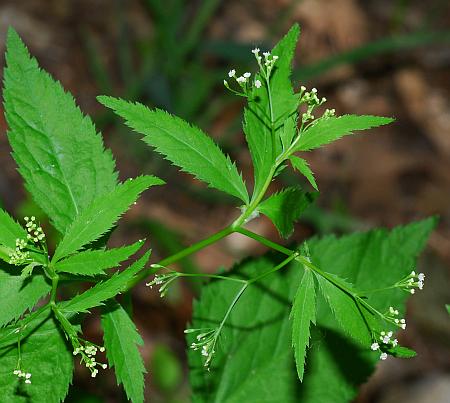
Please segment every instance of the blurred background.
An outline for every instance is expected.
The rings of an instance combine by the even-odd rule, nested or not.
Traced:
[[[19,32],[40,64],[72,92],[84,112],[91,115],[115,156],[121,179],[147,172],[166,179],[168,185],[148,192],[127,215],[109,243],[115,247],[145,236],[154,251],[154,260],[164,257],[226,226],[238,213],[232,201],[177,171],[140,141],[140,136],[132,133],[94,100],[97,94],[111,94],[166,109],[205,129],[239,164],[248,183],[252,182],[251,162],[241,130],[242,102],[224,89],[221,83],[230,67],[242,71],[255,71],[251,49],[256,45],[267,50],[297,21],[302,32],[295,60],[294,79],[297,86],[316,87],[338,114],[350,113],[394,116],[396,123],[357,137],[349,137],[307,155],[321,191],[317,206],[308,210],[296,228],[294,239],[297,243],[310,236],[370,229],[376,226],[390,227],[438,213],[440,222],[419,265],[428,278],[425,290],[410,299],[408,307],[408,330],[399,336],[402,342],[418,351],[418,357],[411,360],[388,360],[382,363],[360,393],[356,402],[450,402],[450,320],[443,307],[450,299],[450,3],[445,0],[253,0],[246,1],[118,0],[0,0],[0,40],[2,64],[6,29],[11,25]],[[123,301],[133,301],[134,318],[146,344],[142,350],[148,370],[146,400],[154,402],[189,402],[189,391],[183,330],[190,318],[192,298],[198,293],[198,284],[179,283],[164,300],[142,285]],[[0,205],[18,217],[28,214],[43,216],[25,191],[10,154],[3,113],[0,118]],[[232,236],[181,262],[179,268],[186,271],[214,271],[244,256],[262,254],[265,249],[239,236]],[[88,373],[79,368],[68,402],[125,402],[111,370],[92,383]],[[271,223],[262,217],[250,223],[253,230],[279,241],[277,234]],[[86,338],[101,342],[101,330],[96,318],[85,324]],[[298,181],[308,187],[304,180],[285,170],[272,190]]]

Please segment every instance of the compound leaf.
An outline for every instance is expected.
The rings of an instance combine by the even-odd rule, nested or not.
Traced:
[[[255,402],[345,403],[354,399],[358,386],[366,380],[379,360],[379,355],[370,350],[370,345],[363,347],[349,339],[329,308],[327,301],[317,294],[316,326],[311,329],[311,340],[303,382],[299,389],[292,354],[286,354],[292,337],[287,311],[300,282],[303,266],[299,263],[294,263],[283,273],[277,272],[260,282],[258,286],[248,288],[231,314],[212,362],[211,373],[204,369],[201,356],[198,351],[189,350],[190,378],[195,402]],[[427,239],[436,222],[431,218],[389,231],[382,229],[337,238],[333,236],[308,241],[312,261],[317,267],[332,270],[335,275],[347,279],[359,290],[382,287],[394,283],[410,272],[416,258],[425,245]],[[237,289],[223,282],[211,282],[203,288],[200,300],[194,304],[192,328],[210,327],[220,322]],[[389,290],[385,293],[374,293],[368,301],[379,310],[384,311],[391,305],[401,310],[408,296],[406,292]],[[244,279],[255,276],[276,264],[266,257],[255,261],[248,261],[240,266]]]
[[[94,241],[107,232],[116,222],[119,218],[139,196],[146,189],[154,185],[159,185],[165,182],[153,176],[141,176],[134,179],[130,179],[119,185],[110,193],[97,199],[85,210],[79,215],[75,219],[67,231],[63,239],[57,247],[53,259],[56,262],[62,258],[75,252],[87,244]]]
[[[146,264],[148,262],[150,255],[150,251],[149,251],[128,268],[115,274],[109,279],[96,284],[95,286],[76,296],[69,301],[60,304],[60,310],[63,312],[88,312],[89,309],[103,305],[103,302],[119,294],[125,290],[128,283]]]
[[[213,187],[241,199],[244,203],[248,204],[248,193],[244,182],[235,165],[228,156],[224,154],[211,138],[198,128],[191,125],[182,119],[158,109],[151,110],[142,104],[128,102],[110,97],[102,96],[97,99],[104,105],[110,108],[117,114],[125,119],[127,125],[137,132],[144,134],[144,141],[177,166]]]
[[[82,275],[93,276],[105,274],[104,270],[117,267],[122,262],[126,260],[141,248],[145,241],[141,240],[131,245],[107,250],[89,250],[78,253],[56,263],[54,267],[56,271],[69,273],[77,275]]]
[[[27,49],[13,28],[8,30],[6,59],[7,65],[4,72],[4,89],[5,115],[9,127],[8,138],[13,150],[13,156],[25,181],[26,187],[42,210],[47,214],[58,231],[64,233],[74,218],[98,197],[108,193],[115,188],[117,180],[114,161],[110,151],[105,151],[101,136],[97,133],[93,124],[89,117],[83,115],[75,103],[71,94],[65,92],[60,84],[52,79],[48,73],[40,69],[36,60],[31,58]]]
[[[118,384],[123,384],[125,390],[128,398],[134,403],[144,402],[144,374],[146,371],[138,346],[143,345],[143,341],[137,330],[135,325],[121,305],[114,301],[109,301],[102,314],[101,321],[104,332],[104,343],[108,360],[110,367],[114,367]]]
[[[272,195],[261,203],[258,208],[259,211],[269,217],[276,227],[282,237],[286,238],[290,236],[294,228],[294,222],[299,218],[302,213],[315,199],[317,197],[317,193],[312,193],[304,192],[298,188],[290,187]]]
[[[294,151],[308,151],[317,148],[334,141],[344,136],[352,134],[354,131],[365,130],[391,123],[395,119],[384,117],[365,115],[344,115],[337,117],[332,117],[324,119],[320,119],[302,133]]]
[[[307,346],[309,348],[310,330],[311,323],[315,324],[316,318],[316,297],[314,280],[314,276],[311,270],[305,268],[304,274],[302,278],[301,282],[295,295],[290,316],[292,323],[292,344],[294,348],[294,353],[298,377],[302,382],[303,379]]]

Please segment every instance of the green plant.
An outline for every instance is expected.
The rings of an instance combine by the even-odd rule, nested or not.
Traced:
[[[89,118],[81,114],[71,96],[38,67],[13,29],[8,32],[4,93],[9,142],[26,187],[61,236],[53,255],[48,253],[45,233],[33,217],[25,217],[24,227],[0,209],[0,256],[3,261],[0,288],[4,306],[0,312],[0,390],[4,401],[57,402],[65,398],[72,379],[74,355],[96,377],[99,370],[114,367],[118,383],[123,385],[128,398],[134,402],[144,401],[144,366],[138,348],[143,342],[133,322],[116,297],[152,275],[156,275],[147,285],[158,286],[162,297],[177,279],[209,279],[195,304],[192,322],[186,333],[189,348],[190,378],[194,400],[229,402],[349,401],[358,386],[370,373],[376,361],[389,355],[407,358],[415,355],[414,351],[399,345],[392,332],[407,325],[402,317],[407,296],[423,286],[424,276],[411,270],[435,223],[433,218],[394,229],[357,233],[338,239],[332,236],[311,239],[291,249],[249,231],[245,225],[259,214],[268,216],[285,239],[291,234],[301,213],[318,195],[293,186],[267,196],[270,183],[289,164],[307,178],[314,189],[319,189],[305,159],[296,155],[320,147],[353,132],[391,123],[392,118],[346,115],[337,118],[333,109],[318,112],[326,100],[318,97],[316,89],[295,92],[290,81],[291,63],[299,32],[295,25],[270,54],[254,50],[259,72],[237,76],[233,69],[224,85],[233,93],[248,100],[244,113],[244,130],[254,165],[254,185],[251,195],[235,163],[201,130],[163,111],[109,97],[98,97],[99,101],[125,119],[127,125],[144,136],[144,141],[177,166],[213,187],[234,197],[241,204],[239,216],[226,228],[151,265],[149,250],[123,271],[112,271],[143,247],[143,240],[120,248],[106,249],[107,240],[120,216],[151,186],[164,184],[156,176],[141,176],[118,184],[111,152],[106,151]],[[175,271],[169,266],[233,233],[240,233],[265,245],[275,252],[257,259],[247,259],[231,270],[212,274]],[[100,307],[105,346],[100,346],[84,339],[81,324],[95,307]],[[60,290],[71,284],[89,282],[93,286],[63,301]],[[105,352],[108,364],[97,362],[97,353]]]

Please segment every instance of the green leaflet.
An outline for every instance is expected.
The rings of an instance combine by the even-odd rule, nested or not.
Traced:
[[[71,256],[56,263],[54,269],[59,272],[92,276],[105,274],[104,270],[117,267],[121,262],[126,260],[141,248],[145,241],[141,240],[128,246],[106,250],[87,250]]]
[[[361,347],[369,348],[372,342],[370,330],[364,319],[372,315],[363,307],[358,304],[352,296],[326,279],[319,275],[315,275],[322,293],[333,313],[337,321],[345,332],[352,338],[361,344]],[[343,284],[348,290],[353,290],[352,286],[343,280],[334,275],[327,273],[327,275],[335,279],[339,284]]]
[[[27,309],[31,309],[42,298],[49,293],[51,287],[47,282],[43,275],[34,275],[30,278],[25,278],[21,277],[20,267],[4,265],[0,270],[0,296],[1,300],[0,319],[0,327],[10,322],[19,318]]]
[[[290,116],[285,120],[282,130],[281,128],[280,131],[280,138],[282,147],[282,151],[284,151],[288,149],[291,144],[293,139],[297,132],[297,122],[298,114],[294,114]]]
[[[207,183],[212,187],[221,190],[240,199],[247,204],[249,199],[245,184],[235,165],[228,156],[223,153],[213,140],[198,128],[189,124],[180,118],[171,115],[164,111],[157,109],[150,110],[142,104],[128,102],[110,97],[102,96],[97,99],[105,106],[110,108],[117,114],[125,119],[127,125],[137,132],[144,134],[144,141],[155,148],[157,152],[163,155],[170,161],[184,171],[192,174],[199,179]]]
[[[104,332],[104,343],[108,360],[110,367],[114,367],[118,385],[123,384],[125,390],[128,398],[134,403],[144,402],[144,373],[146,372],[143,360],[137,347],[143,345],[143,341],[137,330],[135,325],[121,305],[114,301],[110,301],[103,311],[101,321]]]
[[[281,236],[285,238],[289,237],[293,231],[294,227],[294,223],[300,216],[303,211],[314,201],[318,194],[305,192],[298,188],[290,187],[272,195],[260,204],[258,210],[262,213],[269,217],[277,228]]]
[[[311,185],[316,191],[319,191],[318,187],[315,180],[314,176],[306,160],[303,159],[293,155],[293,156],[288,157],[291,163],[293,168],[297,170],[303,175],[304,175]]]
[[[315,291],[314,276],[311,270],[305,268],[302,280],[295,295],[290,316],[292,323],[292,344],[294,348],[294,354],[298,376],[301,381],[303,380],[306,352],[308,346],[309,348],[310,330],[311,323],[315,324],[316,318],[316,296]]]
[[[394,121],[395,119],[384,117],[365,115],[360,116],[356,115],[345,115],[337,117],[332,117],[318,120],[310,127],[305,130],[301,135],[299,140],[293,150],[293,152],[302,151],[308,151],[329,143],[334,141],[346,135],[354,134],[353,131],[364,130],[388,124]]]
[[[0,389],[1,401],[7,403],[57,403],[63,400],[67,394],[72,379],[73,367],[73,356],[67,347],[65,337],[51,316],[30,335],[22,341],[22,369],[32,374],[31,379],[32,383],[27,385],[19,383],[17,376],[12,373],[16,368],[18,356],[16,345],[0,350]]]
[[[271,76],[271,90],[273,119],[271,123],[271,117],[268,90],[266,84],[262,78],[258,77],[263,84],[260,89],[254,88],[244,112],[244,131],[253,161],[255,182],[253,194],[258,195],[265,183],[275,162],[274,158],[281,151],[281,143],[280,138],[285,138],[283,123],[290,115],[295,114],[298,104],[298,97],[294,94],[290,78],[292,61],[299,33],[299,26],[295,24],[273,50],[271,54],[279,56]],[[272,144],[271,125],[274,127],[276,144]]]
[[[139,196],[146,189],[154,185],[159,185],[165,183],[161,180],[152,176],[141,176],[134,179],[130,179],[123,183],[118,185],[112,192],[97,199],[86,209],[79,215],[75,219],[67,231],[63,239],[57,247],[53,259],[55,262],[75,252],[85,245],[94,241],[107,232],[116,222],[119,218]]]
[[[93,287],[83,293],[76,296],[71,300],[59,304],[59,308],[63,313],[72,312],[88,312],[89,309],[103,305],[103,302],[111,298],[124,291],[129,281],[141,270],[142,270],[148,261],[150,256],[151,251],[149,251],[128,268],[122,271],[117,273],[107,280],[98,283]]]
[[[96,198],[110,192],[115,188],[117,179],[114,161],[109,150],[105,151],[101,136],[97,133],[93,124],[89,117],[83,115],[75,103],[72,96],[68,93],[44,71],[40,70],[36,60],[30,56],[25,46],[13,29],[8,30],[6,59],[7,65],[4,72],[4,96],[6,117],[9,128],[8,136],[19,171],[25,180],[26,186],[36,202],[49,217],[57,230],[63,234],[74,218]]]
[[[7,212],[0,208],[0,244],[12,249],[16,249],[16,239],[27,239],[27,234],[26,230],[11,217]]]
[[[202,366],[201,356],[198,351],[189,351],[190,377],[195,402],[256,402],[346,403],[354,398],[358,386],[366,380],[379,359],[378,354],[371,351],[370,346],[363,348],[349,340],[322,297],[317,300],[316,325],[312,330],[306,370],[302,385],[298,384],[292,355],[284,354],[291,343],[287,314],[282,307],[287,310],[299,284],[302,270],[300,263],[293,263],[292,268],[284,272],[277,272],[265,279],[263,286],[249,288],[236,306],[220,340],[219,347],[209,374]],[[425,245],[428,237],[435,225],[435,219],[428,219],[389,231],[382,229],[337,238],[333,236],[308,241],[312,260],[316,265],[352,282],[358,290],[382,287],[395,282],[410,272],[416,258]],[[191,327],[211,327],[220,320],[236,290],[228,284],[212,282],[204,287],[200,300],[194,304],[193,323]],[[395,292],[373,294],[369,300],[376,308],[383,311],[391,305],[401,310],[409,295],[403,291]],[[254,276],[277,264],[264,259],[246,263],[246,267],[254,266],[246,275]],[[271,342],[283,347],[280,351]]]

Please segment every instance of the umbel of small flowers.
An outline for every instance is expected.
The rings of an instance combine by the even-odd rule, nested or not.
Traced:
[[[30,373],[25,372],[18,368],[19,369],[14,370],[13,373],[15,375],[20,379],[18,380],[24,380],[24,383],[27,384],[31,384],[31,378],[32,374]]]
[[[231,87],[227,80],[224,80],[224,86],[232,92],[240,96],[247,97],[252,86],[257,89],[261,89],[262,85],[261,79],[269,81],[271,73],[275,64],[279,57],[268,52],[263,52],[263,56],[260,55],[260,49],[255,47],[252,51],[260,68],[260,75],[258,76],[252,81],[250,72],[246,72],[241,75],[237,75],[236,70],[232,68],[228,73],[228,77],[235,80],[239,87],[239,90],[236,90]]]
[[[45,235],[42,228],[36,223],[36,219],[33,215],[31,218],[27,217],[23,217],[26,222],[26,228],[28,233],[27,235],[27,239],[35,243],[37,243],[44,240],[45,239]]]
[[[371,350],[375,351],[379,351],[381,352],[380,356],[380,360],[386,360],[388,354],[383,350],[385,350],[390,348],[394,348],[398,345],[398,341],[396,338],[392,339],[393,335],[393,331],[381,331],[378,336],[378,340],[373,342],[371,346]]]
[[[399,311],[391,306],[387,312],[384,315],[385,320],[403,329],[403,330],[406,329],[406,320],[402,318],[403,319],[398,319]]]
[[[424,286],[425,277],[425,273],[421,273],[415,274],[417,273],[413,270],[410,274],[395,284],[395,287],[399,288],[403,290],[412,294],[414,294],[416,289],[422,290]]]
[[[219,331],[217,328],[198,328],[196,329],[187,329],[183,332],[187,334],[194,333],[198,333],[195,338],[197,340],[191,343],[190,348],[196,351],[201,349],[201,355],[206,358],[204,364],[205,367],[209,369],[209,366],[215,352],[215,347],[217,342]]]
[[[14,251],[9,255],[9,260],[10,264],[16,265],[19,266],[24,264],[28,262],[29,258],[29,254],[30,253],[25,250],[27,246],[27,241],[23,239],[16,239],[16,247]]]
[[[95,378],[98,373],[97,365],[103,369],[107,369],[107,364],[100,363],[96,361],[96,355],[98,351],[103,352],[105,351],[105,348],[83,340],[77,339],[73,339],[72,343],[74,347],[73,356],[80,355],[81,359],[80,363],[84,364],[91,372],[91,377]]]
[[[170,284],[180,276],[180,273],[173,271],[170,272],[166,274],[156,274],[154,278],[151,282],[145,284],[149,287],[152,288],[154,284],[155,285],[160,286],[159,290],[160,294],[160,297],[164,297],[166,294],[169,288]],[[151,268],[165,268],[165,267],[158,265],[154,264]]]

